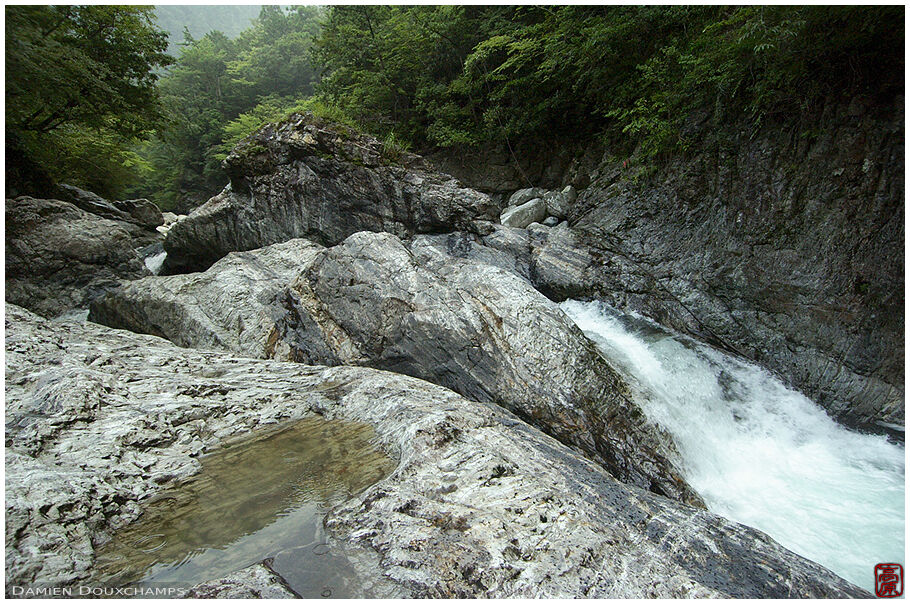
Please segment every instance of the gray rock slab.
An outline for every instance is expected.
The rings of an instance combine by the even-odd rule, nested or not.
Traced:
[[[547,205],[548,213],[560,219],[565,219],[577,197],[577,193],[575,189],[571,184],[559,191],[552,191],[545,194],[543,198]]]
[[[151,242],[147,235],[136,232],[138,227],[121,221],[107,219],[85,211],[68,202],[20,197],[6,200],[6,245],[5,249],[6,285],[6,300],[29,308],[45,316],[55,316],[77,308],[86,308],[90,301],[118,283],[120,279],[137,278],[146,272],[137,249]]]
[[[302,238],[247,252],[233,252],[222,258],[206,272],[147,278],[125,283],[119,288],[106,294],[91,305],[89,319],[102,324],[167,338],[179,346],[227,350],[257,358],[269,358],[326,364],[338,364],[338,360],[324,344],[321,330],[315,337],[298,325],[294,334],[288,334],[284,327],[289,304],[292,308],[296,300],[288,297],[287,286],[296,275],[311,264],[322,247]]]
[[[279,575],[275,573],[265,564],[260,563],[233,573],[225,577],[198,584],[188,591],[185,598],[212,599],[294,599],[300,597],[285,582]]]
[[[519,206],[533,199],[542,197],[547,191],[541,188],[533,187],[531,188],[527,188],[516,191],[509,197],[508,206]]]
[[[360,232],[334,248],[321,249],[302,240],[226,257],[204,273],[142,279],[112,292],[93,304],[90,319],[115,327],[163,336],[180,345],[228,350],[253,357],[303,361],[311,363],[364,365],[411,375],[448,387],[471,399],[503,405],[600,462],[622,480],[683,501],[704,505],[680,475],[673,439],[645,419],[625,380],[608,364],[592,344],[558,306],[536,291],[526,279],[494,265],[456,258],[437,245],[440,236],[417,236],[409,248],[392,234]],[[288,265],[282,274],[278,258]]]

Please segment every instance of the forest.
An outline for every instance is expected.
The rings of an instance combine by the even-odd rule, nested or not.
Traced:
[[[199,35],[186,30],[183,44],[171,45],[151,6],[15,6],[6,8],[6,135],[8,191],[37,190],[51,182],[69,182],[111,197],[147,197],[163,208],[198,206],[227,182],[220,162],[233,145],[262,125],[295,111],[308,110],[378,137],[390,145],[417,151],[564,140],[574,145],[603,140],[654,159],[687,152],[706,127],[745,119],[755,128],[768,120],[796,124],[822,98],[893,93],[903,87],[903,11],[902,7],[742,6],[737,7],[575,6],[267,6],[234,38],[218,30]]]

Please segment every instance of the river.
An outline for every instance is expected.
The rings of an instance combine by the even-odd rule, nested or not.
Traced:
[[[597,345],[614,367],[624,372],[643,394],[645,415],[671,433],[680,452],[684,476],[703,497],[711,511],[766,532],[789,549],[823,565],[856,584],[873,591],[873,567],[880,562],[904,562],[904,447],[881,436],[850,431],[833,421],[817,404],[785,385],[766,370],[668,330],[639,315],[621,313],[603,303],[567,301],[560,306]]]

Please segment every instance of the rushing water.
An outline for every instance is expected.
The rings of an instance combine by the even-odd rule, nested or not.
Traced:
[[[618,369],[623,370],[644,393],[646,416],[672,434],[681,454],[684,474],[713,512],[762,530],[790,549],[825,566],[865,589],[873,590],[873,569],[876,562],[904,562],[904,448],[881,436],[856,433],[837,425],[815,403],[784,385],[765,370],[668,331],[637,315],[624,315],[602,303],[569,301],[560,305]]]
[[[274,433],[233,445],[202,459],[202,470],[188,481],[145,506],[139,520],[116,533],[113,540],[98,550],[95,579],[100,584],[123,586],[191,586],[203,581],[215,579],[270,557],[273,566],[302,597],[362,597],[366,595],[345,558],[329,548],[323,532],[322,518],[327,510],[389,474],[395,463],[372,444],[373,430],[366,424],[308,418]]]
[[[167,255],[167,251],[161,251],[161,252],[145,257],[144,263],[148,270],[154,275],[158,275],[162,267]]]

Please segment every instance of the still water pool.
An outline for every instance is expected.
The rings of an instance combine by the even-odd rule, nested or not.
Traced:
[[[376,447],[374,430],[365,424],[315,418],[302,420],[284,428],[227,447],[201,459],[202,470],[180,486],[149,501],[139,520],[117,532],[97,553],[95,580],[104,585],[165,586],[191,586],[203,581],[215,579],[268,558],[295,591],[303,597],[367,597],[346,559],[328,545],[321,521],[328,510],[390,474],[396,463]]]

